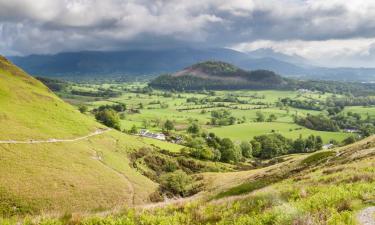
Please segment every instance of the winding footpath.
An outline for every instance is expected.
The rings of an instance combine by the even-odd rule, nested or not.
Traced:
[[[364,210],[360,211],[357,217],[357,219],[360,225],[375,225],[375,206],[373,206],[371,207],[365,208]]]
[[[133,185],[129,178],[123,173],[111,167],[104,162],[103,157],[99,155],[99,153],[95,150],[93,150],[94,154],[94,156],[93,158],[101,163],[103,166],[112,171],[116,174],[121,178],[125,180],[127,184],[129,191],[130,191],[131,201],[132,206],[136,205],[135,204],[135,190]]]
[[[107,128],[109,129],[102,129],[96,130],[96,131],[85,136],[75,138],[71,139],[57,139],[39,140],[29,140],[25,141],[7,140],[0,140],[0,144],[31,144],[50,143],[71,142],[74,142],[89,138],[95,136],[100,135],[107,132],[111,130],[111,129]]]

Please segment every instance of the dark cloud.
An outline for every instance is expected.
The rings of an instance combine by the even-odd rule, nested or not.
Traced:
[[[339,0],[242,0],[191,0],[187,1],[173,0],[42,0],[35,1],[24,0],[0,0],[0,51],[4,54],[52,53],[63,51],[91,50],[96,49],[161,48],[186,45],[218,47],[231,46],[264,40],[273,42],[298,41],[307,42],[311,41],[346,40],[362,38],[372,39],[375,35],[375,2],[370,0],[343,1]]]

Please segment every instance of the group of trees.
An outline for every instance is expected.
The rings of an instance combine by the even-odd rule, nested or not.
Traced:
[[[284,79],[270,71],[262,70],[255,71],[247,72],[247,74],[242,76],[242,75],[238,73],[230,77],[237,78],[239,80],[233,79],[234,80],[221,79],[213,76],[213,79],[209,79],[201,77],[193,76],[188,74],[180,76],[166,75],[160,76],[153,80],[149,83],[150,87],[161,89],[170,90],[176,90],[180,91],[191,90],[228,90],[251,89],[256,89],[260,90],[265,89],[284,89],[288,86],[282,81]]]
[[[285,106],[290,106],[296,108],[312,110],[322,110],[323,106],[322,107],[321,103],[315,100],[302,100],[287,98],[282,98],[284,99],[280,99],[280,103]]]
[[[249,158],[254,157],[264,159],[270,159],[279,156],[292,153],[300,153],[313,152],[322,149],[323,143],[322,138],[319,136],[310,135],[305,139],[301,137],[295,140],[286,138],[280,134],[275,133],[271,134],[257,136],[248,142],[244,141],[239,144],[235,144],[228,138],[219,138],[213,133],[205,134],[207,133],[201,133],[201,135],[196,135],[192,137],[188,137],[185,141],[185,145],[190,148],[184,150],[191,156],[199,159],[226,162],[237,162],[244,158]]]
[[[334,107],[330,112],[328,117],[322,114],[318,115],[308,115],[304,118],[300,117],[295,117],[295,122],[300,125],[306,127],[310,129],[324,131],[339,131],[340,129],[345,130],[349,129],[354,131],[360,134],[365,137],[369,136],[375,133],[375,118],[373,118],[369,115],[366,116],[366,118],[362,118],[361,114],[350,112],[345,113],[341,112],[340,114],[340,107]]]
[[[266,117],[261,111],[257,111],[256,114],[255,122],[273,122],[277,120],[277,116],[274,114],[270,114],[267,119]]]
[[[116,103],[118,104],[110,105],[103,105],[93,110],[96,119],[100,122],[109,127],[111,127],[115,129],[120,130],[121,126],[120,125],[120,117],[118,113],[122,111],[122,113],[126,111],[126,105],[122,103]]]
[[[243,156],[248,157],[255,157],[263,159],[268,159],[282,155],[293,153],[300,153],[313,152],[322,149],[323,145],[323,139],[319,136],[310,135],[305,139],[300,136],[297,140],[288,139],[280,134],[274,133],[273,134],[269,134],[257,136],[253,138],[250,142],[241,142],[240,146]]]
[[[231,125],[235,124],[237,119],[231,115],[231,112],[227,110],[214,110],[216,111],[211,111],[211,120],[210,124],[213,125],[224,126]]]
[[[76,95],[94,97],[101,97],[108,98],[117,97],[121,95],[121,93],[117,91],[114,91],[110,89],[100,89],[91,91],[74,89],[70,91],[72,93],[70,94]]]
[[[120,119],[118,113],[114,110],[109,108],[105,108],[102,110],[100,110],[95,113],[95,118],[106,126],[111,127],[115,129],[120,130]]]
[[[330,106],[338,106],[342,107],[347,106],[366,106],[375,105],[375,98],[374,96],[370,96],[362,97],[361,96],[357,97],[349,96],[345,96],[347,97],[335,97],[329,98],[326,100],[326,104]]]
[[[48,78],[42,77],[36,77],[36,79],[37,79],[47,86],[49,89],[56,92],[60,92],[66,90],[66,89],[69,85],[69,83],[65,81],[61,80]]]
[[[217,137],[213,132],[208,134],[204,132],[200,133],[196,131],[197,127],[194,126],[190,129],[196,132],[191,136],[186,138],[184,145],[190,148],[184,150],[184,152],[195,158],[206,160],[218,161],[225,162],[237,162],[243,157],[249,157],[249,154],[243,155],[240,146],[236,145],[228,138],[221,138]]]
[[[302,126],[306,127],[310,129],[322,131],[339,131],[339,128],[336,122],[332,120],[328,117],[322,114],[320,115],[313,115],[309,114],[305,117],[295,117],[295,123],[296,123]]]

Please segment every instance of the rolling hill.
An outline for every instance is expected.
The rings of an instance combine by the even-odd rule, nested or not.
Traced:
[[[171,75],[162,75],[150,82],[151,87],[166,89],[185,90],[217,89],[225,90],[226,89],[281,89],[286,87],[288,83],[285,79],[271,71],[265,70],[246,71],[231,64],[219,61],[205,61],[193,65]]]
[[[148,201],[148,196],[157,189],[157,184],[143,176],[130,166],[128,154],[140,148],[150,147],[139,139],[112,130],[108,130],[61,100],[40,82],[30,76],[1,56],[0,61],[0,217],[5,216],[46,213],[82,212],[134,205]]]

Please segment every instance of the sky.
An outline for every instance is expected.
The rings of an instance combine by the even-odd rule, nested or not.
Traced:
[[[246,52],[267,48],[279,53],[299,56],[305,58],[314,64],[328,66],[375,67],[375,0],[369,0],[176,0],[0,0],[0,54],[7,55],[49,54],[68,51],[96,50],[151,49],[182,47],[188,46],[198,48],[223,47]]]

